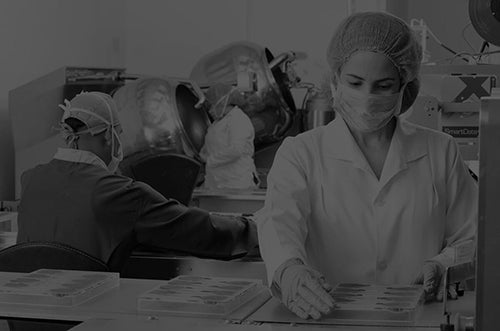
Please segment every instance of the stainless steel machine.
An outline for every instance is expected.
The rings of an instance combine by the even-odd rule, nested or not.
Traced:
[[[448,133],[454,137],[459,145],[464,160],[478,160],[479,142],[479,120],[480,98],[490,96],[492,88],[497,87],[497,80],[500,76],[500,65],[426,65],[421,68],[421,84],[420,93],[411,111],[406,115],[408,120],[423,126]]]
[[[195,82],[202,88],[207,88],[212,85],[219,82],[238,86],[241,94],[237,105],[250,117],[255,129],[255,141],[256,149],[267,143],[278,141],[284,136],[292,124],[296,109],[294,101],[290,91],[291,82],[288,75],[281,68],[281,64],[294,60],[294,53],[290,52],[274,57],[270,50],[254,43],[246,42],[234,42],[218,49],[202,57],[195,65],[190,75],[190,79]]]
[[[500,149],[500,89],[495,89],[490,97],[482,98],[481,103],[480,130],[480,165],[479,188],[479,214],[477,248],[477,269],[476,273],[477,285],[476,312],[477,330],[486,331],[498,329],[496,324],[500,307],[498,284],[500,277],[500,263],[498,263],[498,254],[500,250]]]
[[[200,107],[204,99],[203,93],[194,85],[180,79],[151,77],[152,78],[142,78],[128,83],[116,91],[113,95],[119,110],[120,121],[124,130],[122,137],[125,157],[143,150],[150,149],[193,155],[199,151],[203,144],[205,132],[209,122],[206,112]]]
[[[119,109],[120,122],[125,132],[121,135],[125,158],[120,167],[126,175],[129,166],[141,157],[167,152],[195,157],[203,145],[205,133],[209,123],[206,111],[201,107],[204,101],[204,95],[196,85],[185,79],[175,78],[145,77],[126,75],[124,69],[101,68],[64,67],[11,91],[9,95],[9,105],[15,150],[16,166],[16,198],[20,198],[20,176],[24,171],[37,165],[50,161],[57,148],[65,146],[57,129],[63,111],[57,106],[67,99],[71,99],[77,94],[83,91],[100,91],[113,95]]]
[[[129,82],[117,90],[112,96],[118,105],[120,121],[123,127],[122,140],[124,151],[124,159],[120,166],[124,174],[130,175],[135,164],[145,158],[160,154],[171,153],[184,155],[197,159],[204,142],[206,131],[210,123],[204,104],[204,94],[195,84],[186,79],[158,77],[141,77],[136,80]]]
[[[269,148],[270,144],[277,143],[287,134],[293,123],[296,110],[290,91],[291,82],[288,75],[280,69],[295,58],[293,53],[284,53],[275,58],[268,49],[252,43],[241,42],[231,44],[201,58],[191,73],[192,80],[160,76],[150,77],[126,74],[124,69],[67,67],[59,69],[11,91],[9,95],[9,102],[16,157],[16,198],[20,198],[20,176],[26,170],[38,164],[48,162],[63,143],[56,129],[62,114],[58,106],[66,99],[70,99],[82,91],[100,91],[112,94],[118,105],[120,120],[124,130],[122,141],[124,149],[124,160],[120,166],[123,173],[130,175],[133,165],[145,157],[162,153],[182,154],[197,159],[210,121],[206,110],[209,105],[204,102],[204,95],[197,83],[205,88],[218,81],[237,85],[241,90],[240,107],[250,116],[256,132],[256,150],[264,149],[263,167],[270,167],[277,146]]]

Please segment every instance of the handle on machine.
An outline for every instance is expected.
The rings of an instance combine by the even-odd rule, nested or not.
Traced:
[[[191,85],[192,88],[196,94],[198,98],[198,101],[195,105],[196,110],[197,109],[201,108],[202,105],[206,100],[205,94],[203,92],[197,84],[197,83],[191,80],[187,79],[177,79],[179,82]]]
[[[269,64],[269,69],[272,69],[278,65],[279,65],[285,61],[291,61],[295,60],[296,55],[295,54],[293,51],[288,51],[290,52],[286,52],[282,53],[273,59]]]
[[[206,100],[205,94],[203,92],[197,84],[193,81],[191,81],[191,84],[194,90],[198,97],[198,101],[195,105],[195,108],[199,109],[201,106]]]

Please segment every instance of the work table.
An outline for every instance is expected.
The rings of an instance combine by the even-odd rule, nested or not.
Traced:
[[[254,330],[258,331],[267,330],[274,330],[281,331],[302,329],[307,330],[314,328],[320,330],[355,330],[374,331],[387,330],[387,326],[383,327],[334,325],[326,325],[321,321],[304,321],[289,312],[274,298],[269,299],[269,294],[265,292],[250,302],[224,318],[191,317],[173,316],[162,313],[153,314],[137,310],[137,297],[163,282],[158,280],[132,279],[122,278],[120,282],[120,286],[75,307],[54,307],[0,304],[0,318],[16,318],[84,322],[80,325],[76,326],[74,330],[164,330],[168,329],[179,330],[218,330],[239,331]],[[441,303],[432,303],[425,305],[414,326],[391,326],[390,331],[408,331],[439,330],[439,325],[443,320]],[[464,297],[450,303],[450,309],[455,312],[465,312],[472,313],[474,305],[474,293],[467,293]],[[13,274],[1,272],[0,282]]]

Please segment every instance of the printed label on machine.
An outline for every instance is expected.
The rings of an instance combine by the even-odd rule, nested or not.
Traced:
[[[442,131],[456,138],[477,138],[479,134],[479,127],[477,126],[442,126]]]

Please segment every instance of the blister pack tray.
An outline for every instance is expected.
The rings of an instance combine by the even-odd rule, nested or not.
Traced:
[[[74,306],[99,295],[112,288],[119,286],[119,273],[46,269],[42,269],[20,276],[13,277],[0,284],[0,303],[58,306]]]
[[[332,292],[334,298],[337,306],[328,318],[363,321],[409,322],[408,323],[414,322],[417,315],[420,311],[423,303],[423,290],[422,286],[402,286],[398,285],[390,286],[373,285],[369,284],[341,283]]]
[[[189,314],[194,314],[225,315],[233,311],[255,297],[261,288],[262,284],[261,280],[251,279],[222,278],[189,276],[179,276],[155,288],[140,296],[138,302],[138,309],[144,311],[156,311]]]

